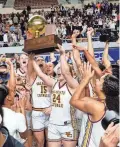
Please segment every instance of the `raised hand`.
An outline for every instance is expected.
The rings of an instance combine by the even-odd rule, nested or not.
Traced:
[[[27,102],[26,96],[22,95],[21,94],[21,98],[19,100],[19,105],[22,111],[23,108],[25,111],[26,105],[26,100]]]
[[[52,107],[48,107],[50,108],[46,108],[44,112],[46,115],[50,115],[52,110]]]
[[[78,30],[74,30],[72,36],[72,38],[77,38],[77,37],[80,33],[80,31]]]
[[[9,65],[14,64],[11,62],[11,58],[6,58],[6,61],[5,62]]]
[[[91,26],[89,29],[88,27],[87,35],[89,35],[93,36],[94,34],[94,30]]]
[[[90,65],[88,61],[87,65],[86,63],[84,63],[83,70],[83,78],[86,79],[90,80],[94,75],[94,69],[92,72],[91,63]]]
[[[30,60],[34,60],[34,58],[35,54],[31,54],[33,53],[29,54],[28,56]]]
[[[119,124],[116,124],[115,127],[113,122],[108,126],[107,130],[106,130],[104,135],[101,139],[100,146],[98,147],[116,147],[118,144],[120,140],[119,137],[119,130],[120,132],[119,128]]]
[[[1,55],[0,58],[0,62],[5,62],[6,60],[6,56],[5,55]]]
[[[57,49],[55,50],[61,54],[61,55],[64,54],[65,54],[65,49],[59,44],[57,44],[59,49]]]

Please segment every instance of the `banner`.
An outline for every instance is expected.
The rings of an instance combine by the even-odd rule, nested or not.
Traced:
[[[109,58],[112,63],[115,63],[119,58],[119,47],[117,43],[115,42],[110,42],[109,47]],[[101,61],[105,45],[105,43],[104,42],[96,41],[97,42],[93,42],[93,46],[95,54],[95,57],[97,61]],[[10,54],[14,53],[19,54],[23,53],[22,48],[23,50],[24,46],[19,46],[17,47],[4,47],[0,48],[0,54],[6,54],[4,53]],[[64,47],[66,51],[71,51],[72,49],[72,44],[70,43],[63,43],[63,47]],[[47,62],[50,61],[50,57],[48,52],[47,54],[41,55]],[[85,47],[87,47],[87,42],[81,42],[83,43],[79,43],[77,44]],[[55,55],[58,60],[59,60],[59,53],[58,55],[55,51]],[[83,59],[83,53],[80,53],[80,54]]]
[[[115,64],[119,58],[119,48],[110,48],[109,51],[109,59],[113,65],[114,64]],[[95,53],[94,51],[96,61],[101,61],[102,59],[104,49],[99,49],[101,50],[95,50]],[[46,55],[41,55],[41,57],[43,57],[46,62],[49,62],[50,60],[50,55],[48,54],[44,54]],[[59,60],[59,56],[61,56],[57,53],[55,53],[55,56],[57,60]],[[83,59],[84,54],[82,53],[80,53],[81,58]]]

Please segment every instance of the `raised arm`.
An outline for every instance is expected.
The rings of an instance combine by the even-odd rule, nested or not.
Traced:
[[[73,49],[73,54],[74,60],[77,66],[79,73],[82,72],[80,70],[82,63],[80,56],[80,54],[78,50],[74,48]],[[76,37],[80,34],[79,31],[75,30],[73,33],[72,38],[72,42],[73,46],[77,44],[76,39]]]
[[[38,64],[37,64],[35,60],[34,59],[32,65],[33,63],[33,67],[36,73],[42,80],[47,86],[53,87],[55,82],[56,81],[52,78],[51,78],[44,73],[42,71]]]
[[[94,55],[94,51],[92,41],[92,37],[94,30],[93,28],[88,28],[87,34],[88,42],[88,51],[91,55],[94,59],[95,58]]]
[[[34,56],[35,55],[31,54],[29,55],[28,66],[28,75],[29,79],[33,74],[35,74],[34,68],[33,67],[33,63],[32,65]]]
[[[96,61],[91,55],[86,48],[79,46],[74,46],[74,48],[79,49],[77,50],[83,51],[87,59],[96,73],[100,78],[102,76],[102,72],[98,65]]]
[[[98,108],[99,106],[99,102],[89,97],[82,97],[82,93],[85,88],[86,87],[93,76],[94,75],[94,71],[91,70],[91,65],[84,63],[84,77],[77,89],[73,95],[70,101],[70,104],[74,107],[86,113],[88,113],[94,116],[96,113],[97,115],[97,110],[100,108]]]
[[[109,42],[106,42],[104,51],[103,56],[103,63],[105,66],[107,70],[111,65],[111,64],[108,58],[108,54],[109,46]]]
[[[87,32],[88,46],[88,51],[93,58],[95,59],[93,46],[92,39],[92,35],[94,34],[94,30],[91,26],[90,29],[89,27]],[[96,79],[96,73],[92,79],[91,78],[91,83],[93,86],[94,88]],[[87,93],[88,93],[88,92],[87,91]]]
[[[73,78],[70,72],[70,69],[68,65],[66,60],[65,51],[62,46],[58,44],[59,50],[58,50],[60,53],[60,61],[61,71],[69,87],[74,89],[78,86],[78,82]]]
[[[14,98],[16,86],[16,82],[14,68],[13,63],[9,60],[11,59],[6,59],[6,63],[9,65],[10,69],[10,78],[8,82],[7,86],[9,89],[9,94],[7,98],[9,103],[8,103],[10,106],[14,104]]]

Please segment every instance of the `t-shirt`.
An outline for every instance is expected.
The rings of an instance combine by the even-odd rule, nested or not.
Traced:
[[[102,25],[102,21],[101,18],[98,22],[99,25]]]
[[[96,6],[99,10],[101,8],[101,4],[97,4]]]
[[[3,111],[4,115],[3,124],[9,131],[10,135],[12,136],[17,140],[18,140],[20,139],[16,136],[18,136],[17,134],[18,132],[21,133],[25,132],[27,128],[26,126],[26,122],[25,117],[23,114],[19,113],[17,113],[13,111],[10,109],[3,107]]]
[[[8,35],[6,34],[4,34],[3,39],[4,43],[8,43]]]
[[[111,24],[110,22],[110,29],[115,29],[115,27],[116,23],[112,22]]]

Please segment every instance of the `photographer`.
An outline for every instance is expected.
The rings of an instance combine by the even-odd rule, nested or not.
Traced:
[[[6,130],[8,129],[4,127],[3,124],[4,115],[2,114],[4,114],[1,106],[0,107],[0,147],[25,147],[21,144],[15,139],[11,136],[10,135],[8,130]],[[3,98],[4,100],[8,92],[8,88],[7,90],[6,86],[0,85],[1,86],[0,93],[0,95],[3,90],[3,94],[1,95],[0,96],[0,104]]]
[[[23,114],[19,113],[17,113],[11,110],[12,105],[13,107],[14,102],[15,90],[16,86],[15,77],[14,68],[12,62],[8,59],[5,60],[5,61],[7,65],[8,65],[10,69],[9,74],[10,72],[10,78],[7,84],[7,86],[6,86],[3,84],[0,85],[0,105],[2,106],[3,114],[4,112],[3,124],[9,131],[11,136],[12,136],[18,140],[20,139],[18,138],[17,137],[17,131],[20,134],[21,138],[26,139],[27,134],[26,134],[27,132],[25,116]],[[22,109],[22,110],[19,111],[22,112],[23,109],[22,106],[19,108]],[[2,68],[1,72],[3,69],[3,71],[6,69]]]

